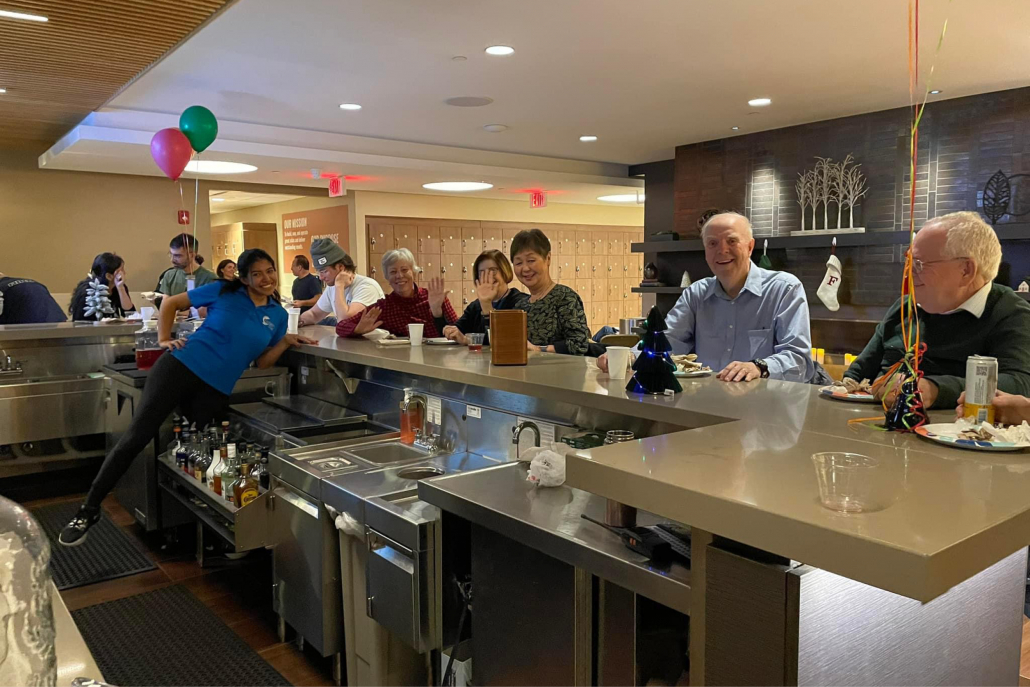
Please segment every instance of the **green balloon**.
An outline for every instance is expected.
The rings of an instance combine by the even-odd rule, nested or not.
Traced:
[[[218,123],[212,112],[203,106],[191,106],[182,113],[179,122],[179,128],[189,141],[193,149],[199,153],[208,148],[218,135]]]

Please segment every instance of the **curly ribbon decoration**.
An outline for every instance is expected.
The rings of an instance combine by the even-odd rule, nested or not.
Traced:
[[[910,131],[909,200],[909,247],[904,262],[900,307],[900,323],[905,356],[874,382],[872,388],[873,394],[888,386],[895,377],[894,385],[899,390],[892,405],[884,404],[885,429],[893,431],[912,431],[927,422],[927,415],[918,386],[924,375],[919,365],[927,347],[922,340],[914,287],[914,261],[912,249],[916,232],[915,223],[915,209],[918,151],[918,131],[931,89],[937,59],[942,46],[948,23],[946,18],[939,38],[921,102],[916,102],[919,73],[919,0],[908,0],[908,67],[910,106],[912,110],[912,121]],[[848,423],[861,423],[882,419],[878,418],[856,418]]]

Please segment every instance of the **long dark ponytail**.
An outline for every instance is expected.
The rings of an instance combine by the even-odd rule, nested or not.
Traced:
[[[276,264],[273,258],[265,251],[259,248],[247,249],[241,254],[236,262],[237,266],[237,279],[233,280],[223,280],[221,293],[229,293],[238,291],[247,287],[243,280],[245,276],[249,280],[249,274],[251,269],[256,262],[263,261],[269,262],[274,268]],[[273,294],[273,298],[276,302],[280,302],[280,296],[277,289]]]
[[[113,303],[120,305],[119,297],[115,292],[113,281],[109,282],[106,275],[113,274],[124,265],[124,260],[115,253],[106,252],[96,255],[90,270],[89,276],[78,283],[73,293],[70,304],[69,313],[73,319],[82,319],[85,308],[87,290],[91,281],[95,279],[109,287],[109,295]]]

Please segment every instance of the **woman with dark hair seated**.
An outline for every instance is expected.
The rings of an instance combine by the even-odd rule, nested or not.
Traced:
[[[503,253],[497,250],[486,250],[478,256],[473,264],[478,299],[467,306],[464,312],[454,325],[448,325],[443,328],[443,335],[449,339],[467,345],[466,333],[485,333],[484,343],[488,343],[490,313],[495,310],[519,309],[529,299],[525,293],[509,286],[514,279],[513,271],[510,263]]]
[[[85,312],[87,308],[87,292],[91,282],[95,280],[108,286],[109,295],[114,311],[110,316],[115,317],[123,317],[127,314],[135,312],[136,308],[131,299],[125,280],[124,260],[114,253],[105,252],[95,256],[89,275],[77,285],[72,296],[69,311],[72,321],[78,321],[95,318],[87,318]]]
[[[75,546],[83,543],[89,529],[100,520],[100,503],[136,457],[153,438],[169,414],[178,406],[186,418],[201,428],[224,411],[235,384],[252,362],[259,368],[270,368],[289,347],[315,341],[287,333],[287,313],[274,297],[278,280],[274,260],[262,249],[249,249],[239,257],[240,278],[232,281],[217,281],[180,294],[163,298],[158,321],[159,343],[168,353],[159,357],[148,375],[140,403],[126,432],[106,457],[83,505],[61,533],[59,539],[60,545]],[[207,307],[208,314],[204,323],[186,342],[172,338],[171,331],[177,312],[191,307]]]
[[[232,259],[224,259],[217,265],[216,274],[219,279],[226,280],[232,280],[237,277],[236,264]]]
[[[549,240],[541,230],[536,228],[519,232],[512,241],[510,252],[515,275],[529,289],[529,298],[522,307],[528,314],[528,350],[579,355],[587,355],[591,338],[582,301],[578,294],[567,286],[555,283],[549,273],[551,249]]]

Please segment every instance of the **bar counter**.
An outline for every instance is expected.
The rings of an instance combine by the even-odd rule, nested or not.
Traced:
[[[770,380],[731,384],[710,377],[680,380],[684,391],[674,396],[646,397],[626,392],[624,380],[611,380],[597,369],[592,359],[530,352],[527,367],[492,367],[488,351],[478,355],[458,346],[382,347],[366,340],[340,339],[329,327],[309,327],[302,332],[320,343],[301,347],[302,352],[327,359],[583,406],[693,429],[588,451],[569,458],[567,485],[614,499],[729,539],[921,601],[926,602],[1030,544],[1030,456],[1024,453],[982,453],[944,447],[913,435],[883,432],[868,425],[848,425],[850,419],[880,415],[879,406],[843,403],[819,397],[817,386]],[[878,512],[846,516],[821,507],[811,454],[822,451],[847,451],[879,458],[881,476],[889,487],[889,502]],[[941,421],[952,415],[944,410],[934,414]]]

